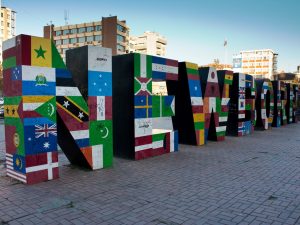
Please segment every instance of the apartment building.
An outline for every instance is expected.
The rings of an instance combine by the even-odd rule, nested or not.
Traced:
[[[166,55],[166,51],[167,39],[163,36],[156,32],[145,31],[143,35],[139,36],[131,36],[130,39],[130,46],[129,51],[132,52],[136,52],[151,55],[161,56],[165,56]]]
[[[0,60],[2,64],[2,42],[13,37],[16,35],[16,12],[13,10],[9,8],[2,6],[1,7],[1,24],[0,43]]]
[[[44,37],[48,38],[52,37],[59,52],[64,60],[66,50],[77,47],[88,45],[92,45],[105,47],[112,48],[112,55],[124,54],[129,52],[129,28],[127,25],[125,20],[118,20],[117,15],[112,17],[102,17],[102,20],[93,22],[61,26],[57,26],[51,25],[44,26]]]
[[[277,62],[278,54],[276,53],[271,49],[262,49],[260,50],[256,50],[242,51],[238,54],[233,56],[233,71],[235,72],[239,72],[252,75],[256,78],[266,78],[273,79],[273,75],[276,74],[277,70]]]

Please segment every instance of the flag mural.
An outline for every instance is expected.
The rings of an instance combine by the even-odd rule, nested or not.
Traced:
[[[299,94],[299,85],[293,85],[293,92],[294,96],[293,101],[293,123],[297,123],[298,122],[298,118],[296,114],[297,110],[297,106],[299,99],[298,100]]]
[[[287,118],[287,123],[296,123],[297,121],[296,112],[297,108],[298,90],[298,86],[293,84],[287,83],[286,82],[287,96],[286,110]]]
[[[169,80],[176,81],[178,78],[178,61],[135,53],[132,54],[113,57],[113,97],[114,136],[119,138],[114,140],[114,155],[137,160],[179,150],[178,149],[178,141],[177,132],[173,128],[172,118],[175,114],[175,101],[174,96],[154,95],[152,90],[153,82],[165,82]]]
[[[113,150],[112,137],[112,78],[111,49],[94,46],[86,46],[74,49],[66,51],[66,63],[68,70],[60,70],[57,76],[57,108],[59,117],[58,122],[58,130],[65,134],[58,137],[58,142],[64,151],[69,160],[74,164],[89,168],[93,170],[112,166],[112,154]]]
[[[92,46],[86,46],[66,51],[66,66],[51,40],[24,35],[20,35],[3,42],[3,71],[4,115],[7,175],[24,183],[31,184],[59,178],[57,143],[58,143],[71,163],[76,165],[94,170],[112,166],[113,155],[138,160],[171,152],[178,152],[178,142],[197,146],[204,145],[208,140],[223,141],[226,135],[242,136],[252,133],[254,129],[263,130],[297,122],[296,115],[299,89],[298,85],[264,79],[255,79],[250,75],[225,70],[219,71],[211,67],[199,68],[197,64],[173,60],[136,53],[112,57],[111,49]]]
[[[233,81],[232,86],[230,92],[230,96],[229,113],[227,130],[226,134],[234,136],[244,136],[253,132],[256,121],[255,99],[256,95],[256,87],[254,78],[250,75],[241,73],[233,73]]]
[[[53,43],[49,39],[20,35],[5,42],[3,48],[3,56],[5,108],[5,128],[7,171],[8,175],[25,183],[31,184],[58,178],[58,161],[57,144],[59,143],[62,149],[71,163],[93,169],[105,168],[112,165],[112,97],[111,50],[97,47],[89,47],[84,54],[79,63],[72,66],[73,77],[65,65]],[[85,63],[84,67],[76,68],[73,66],[81,66]],[[76,81],[79,87],[75,86]]]
[[[198,69],[198,65],[193,63],[187,62],[179,62],[179,70],[178,81],[168,81],[167,84],[168,90],[171,95],[175,95],[175,105],[181,107],[175,107],[174,129],[178,130],[179,138],[179,142],[183,144],[198,145],[205,145],[205,140],[204,129],[205,125],[203,107],[203,101],[199,73]]]
[[[286,125],[287,123],[286,108],[285,110],[287,99],[287,90],[285,85],[283,81],[272,81],[273,88],[274,94],[274,113],[272,126],[275,127],[279,127],[283,125]]]
[[[59,178],[58,163],[57,140],[56,107],[56,68],[63,65],[59,62],[51,60],[58,52],[52,52],[53,46],[52,42],[46,39],[24,35],[20,35],[3,43],[4,94],[5,126],[6,154],[7,175],[24,183],[31,184],[54,179]]]
[[[202,67],[204,68],[199,68],[199,72],[203,97],[203,108],[205,123],[205,141],[210,140],[219,141],[223,141],[225,138],[227,122],[228,117],[229,97],[229,90],[232,83],[232,71],[224,71],[218,74],[215,68],[211,67]]]
[[[272,83],[269,79],[257,79],[256,82],[257,90],[256,103],[257,118],[256,125],[256,129],[265,130],[271,129],[271,126],[273,122],[274,108],[274,93]]]

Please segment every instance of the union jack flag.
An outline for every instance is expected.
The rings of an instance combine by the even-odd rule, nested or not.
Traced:
[[[35,125],[35,138],[40,138],[42,135],[45,139],[45,137],[49,137],[50,134],[54,136],[57,136],[57,131],[56,124],[48,125],[50,124],[45,124],[43,125]]]
[[[239,87],[239,99],[245,99],[245,87]]]

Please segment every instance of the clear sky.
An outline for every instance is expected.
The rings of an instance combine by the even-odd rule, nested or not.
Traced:
[[[223,64],[225,60],[224,41],[225,37],[228,41],[227,62],[232,63],[232,54],[237,53],[241,50],[268,48],[272,49],[279,54],[279,60],[278,69],[293,72],[300,63],[300,0],[171,0],[86,0],[82,1],[68,0],[51,0],[47,1],[35,0],[2,0],[2,5],[9,7],[17,11],[17,35],[22,33],[39,36],[43,35],[43,26],[51,21],[57,26],[64,25],[64,10],[69,10],[69,24],[101,20],[101,16],[117,15],[120,20],[125,19],[130,28],[130,34],[135,35],[141,34],[147,30],[159,32],[167,38],[168,42],[166,57],[183,61],[190,61],[201,65],[210,63],[217,57]]]

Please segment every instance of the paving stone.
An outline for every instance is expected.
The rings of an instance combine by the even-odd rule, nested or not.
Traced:
[[[263,132],[256,131],[251,135],[243,137],[226,137],[225,142],[210,142],[201,147],[181,145],[178,153],[168,154],[139,161],[133,161],[115,158],[113,168],[96,171],[87,171],[69,166],[66,158],[61,151],[59,154],[60,166],[60,179],[30,186],[23,185],[5,176],[5,167],[3,161],[5,153],[3,148],[4,144],[0,145],[0,223],[17,224],[117,224],[162,224],[166,225],[191,224],[203,224],[222,225],[229,224],[250,225],[266,224],[279,225],[300,224],[300,124],[293,124]]]

